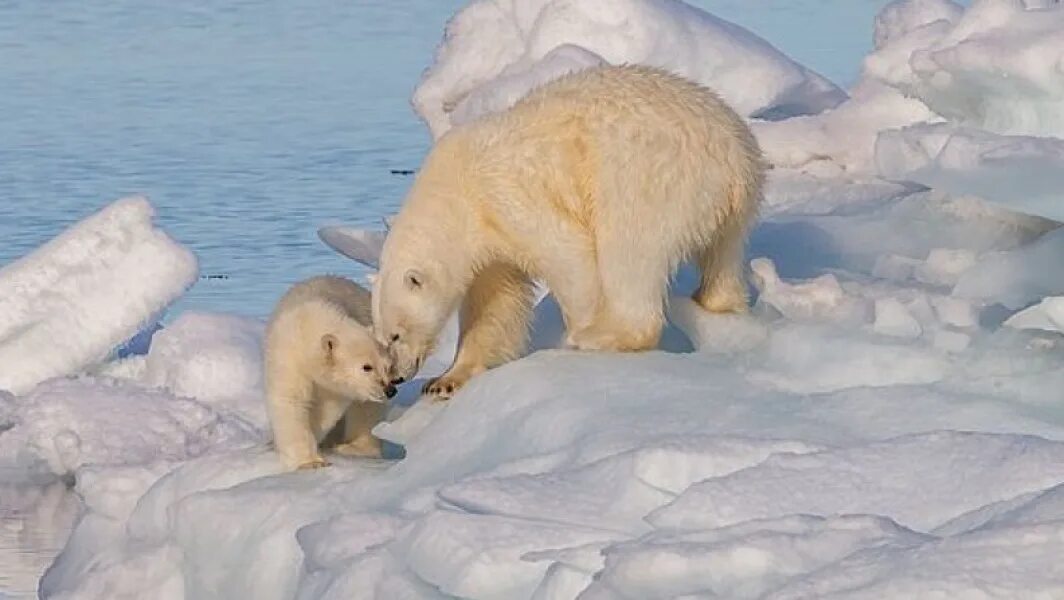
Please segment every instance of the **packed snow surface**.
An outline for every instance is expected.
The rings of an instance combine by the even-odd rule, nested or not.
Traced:
[[[417,400],[422,378],[406,386],[378,435],[405,448],[402,460],[333,459],[333,468],[284,474],[265,439],[257,356],[262,324],[241,318],[191,313],[158,331],[146,356],[127,358],[95,376],[47,384],[30,396],[3,398],[13,446],[33,448],[29,456],[4,447],[18,469],[73,478],[87,509],[69,543],[40,584],[43,597],[172,598],[670,598],[683,595],[733,598],[914,597],[928,590],[1006,598],[1025,593],[1053,597],[1064,590],[1064,571],[1052,557],[1064,549],[1064,414],[1059,409],[1064,339],[1049,329],[1002,326],[999,304],[953,293],[966,276],[1001,257],[1031,255],[1060,234],[1043,220],[934,192],[902,194],[887,186],[864,192],[861,211],[846,203],[808,215],[809,202],[792,195],[779,197],[750,243],[757,302],[748,316],[707,316],[683,295],[693,284],[688,270],[680,273],[668,311],[675,328],[697,351],[609,355],[545,349],[479,377],[447,404]],[[556,345],[560,316],[549,297],[537,306],[535,347]],[[453,324],[425,376],[441,370],[454,347]],[[1001,290],[1030,295],[1025,279],[999,279]],[[92,412],[115,415],[103,424]]]
[[[479,599],[852,598],[1064,598],[1064,368],[1064,237],[1055,185],[1060,140],[1052,105],[1057,75],[1033,58],[1058,56],[1047,24],[1059,23],[1062,4],[1046,1],[976,0],[968,10],[945,0],[905,0],[889,4],[875,21],[875,47],[850,98],[835,108],[840,93],[748,33],[677,2],[600,2],[480,0],[458,14],[414,101],[437,135],[460,119],[506,106],[536,82],[602,61],[647,61],[702,77],[752,114],[771,108],[809,114],[755,125],[773,163],[763,216],[748,245],[753,305],[748,315],[707,315],[688,298],[696,281],[685,267],[673,283],[661,350],[629,356],[556,350],[562,333],[560,310],[549,296],[537,303],[531,355],[480,375],[447,404],[418,399],[423,379],[445,370],[458,338],[453,318],[418,380],[405,384],[376,433],[389,443],[381,461],[335,457],[328,469],[284,474],[269,444],[262,392],[262,322],[233,315],[186,313],[142,333],[148,347],[100,365],[98,359],[66,363],[38,386],[0,393],[0,479],[70,482],[85,510],[65,549],[39,583],[43,598]],[[319,232],[324,243],[366,266],[375,267],[385,233],[331,226]],[[117,303],[157,293],[153,276],[123,277],[122,260],[141,251],[133,244],[114,250],[105,284],[128,283]],[[107,351],[131,337],[150,313],[136,305],[123,328],[84,332]],[[47,306],[33,286],[0,301],[82,311],[70,298]],[[71,231],[94,227],[100,241],[130,236],[123,220],[100,224],[90,219]],[[56,275],[56,286],[68,286],[78,271]],[[982,64],[993,43],[1002,55]],[[167,239],[173,257],[187,254]]]

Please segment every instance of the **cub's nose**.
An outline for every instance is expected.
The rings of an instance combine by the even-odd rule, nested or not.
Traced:
[[[397,385],[401,384],[405,382],[405,378],[403,377],[396,377],[398,378],[394,378],[391,382],[392,385]]]
[[[394,385],[388,384],[384,390],[386,397],[390,398],[394,397],[397,393],[397,389]]]

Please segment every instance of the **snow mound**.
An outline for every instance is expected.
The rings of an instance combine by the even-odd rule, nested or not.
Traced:
[[[1064,28],[1064,5],[1054,2],[1023,3],[1018,1],[976,0],[958,18],[953,11],[943,11],[942,17],[956,19],[943,28],[944,20],[937,20],[913,31],[902,38],[920,37],[923,29],[935,29],[934,40],[928,44],[919,43],[904,60],[892,65],[886,79],[897,88],[920,99],[936,113],[958,123],[1002,134],[1064,136],[1064,116],[1060,113],[1064,102],[1064,72],[1059,67],[1064,57],[1064,38],[1059,34]],[[883,65],[876,72],[888,71]]]
[[[266,420],[263,385],[263,349],[264,324],[260,320],[220,314],[185,312],[173,322],[153,336],[141,381],[147,385],[163,388],[178,396],[189,397],[233,412],[262,428],[266,428]]]
[[[41,385],[28,395],[14,399],[14,409],[3,418],[5,422],[0,428],[0,472],[12,472],[19,478],[70,477],[83,465],[118,465],[143,464],[158,460],[184,460],[223,447],[232,447],[262,440],[259,430],[239,417],[219,412],[196,400],[176,397],[163,392],[148,390],[128,382],[84,377],[77,379],[55,379]]]
[[[956,22],[963,13],[963,8],[950,0],[933,0],[899,1],[888,3],[876,17],[874,23],[874,45],[876,49],[881,49],[905,35],[930,24],[939,22],[950,23]]]
[[[936,119],[936,115],[920,101],[904,95],[894,88],[866,75],[850,92],[850,98],[836,107],[819,114],[796,117],[779,121],[754,121],[752,127],[767,160],[778,167],[797,169],[827,178],[841,177],[860,178],[875,175],[875,141],[880,132]]]
[[[106,359],[113,351],[151,321],[194,282],[198,272],[194,255],[152,224],[154,209],[144,197],[131,197],[117,201],[75,225],[34,252],[0,269],[0,370],[0,388],[21,394],[48,378],[74,373]]]
[[[510,0],[481,0],[470,3],[450,20],[435,59],[413,95],[413,104],[436,140],[453,126],[485,114],[509,107],[532,88],[558,76],[593,65],[631,63],[661,67],[713,88],[742,114],[775,118],[819,112],[840,102],[847,96],[829,81],[798,64],[749,31],[677,0],[537,0],[521,2]]]
[[[878,175],[897,181],[916,183],[956,193],[970,193],[998,202],[1015,210],[1060,220],[1061,139],[1064,135],[1064,73],[1064,42],[1059,34],[1064,27],[1064,5],[1057,2],[976,0],[968,9],[948,0],[895,0],[881,11],[875,21],[875,49],[864,60],[861,76],[846,101],[819,114],[753,125],[767,158],[775,165],[827,177],[865,178]]]

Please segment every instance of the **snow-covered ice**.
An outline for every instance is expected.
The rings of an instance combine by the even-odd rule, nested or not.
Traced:
[[[849,97],[747,32],[676,1],[478,0],[457,15],[413,101],[435,135],[476,114],[501,109],[540,81],[599,62],[640,61],[682,71],[716,87],[755,119],[756,131],[773,164],[764,214],[749,243],[753,309],[746,315],[707,315],[691,302],[692,272],[682,268],[670,292],[667,330],[659,350],[632,356],[558,351],[562,317],[550,296],[537,303],[531,355],[480,375],[447,404],[418,401],[418,386],[447,367],[459,334],[453,318],[419,379],[404,386],[378,435],[405,451],[399,460],[334,459],[331,469],[283,474],[267,440],[262,398],[261,322],[239,316],[190,312],[142,331],[136,351],[68,363],[35,388],[0,392],[0,478],[72,483],[85,508],[71,539],[39,585],[44,598],[405,598],[547,599],[1032,597],[1064,597],[1064,422],[1064,310],[1064,232],[1059,223],[1060,76],[1059,1],[977,0],[967,9],[946,0],[901,0],[887,5],[875,22],[875,47]],[[322,242],[367,267],[375,268],[385,232],[334,225],[319,231]],[[172,295],[107,336],[91,336],[107,352],[131,338]],[[155,283],[137,276],[133,297],[145,296]],[[120,226],[100,226],[102,240],[127,233]],[[114,266],[135,247],[114,249]],[[186,253],[170,241],[171,258]]]
[[[259,439],[259,433],[253,425],[239,418],[230,417],[195,399],[176,397],[161,391],[155,391],[124,381],[85,377],[76,379],[55,379],[39,386],[32,392],[14,400],[12,409],[1,416],[0,465],[6,473],[20,472],[28,480],[48,477],[73,477],[80,467],[87,465],[121,465],[147,463],[159,459],[186,459],[224,445],[248,443]]]
[[[714,88],[742,114],[772,118],[815,113],[838,104],[847,96],[837,86],[787,57],[769,43],[746,30],[678,0],[481,0],[472,2],[452,18],[433,62],[414,94],[412,104],[437,139],[452,126],[510,106],[531,89],[563,74],[598,64],[640,63],[665,68]]]
[[[915,126],[880,133],[875,143],[875,157],[879,173],[889,179],[909,181],[957,194],[970,194],[983,197],[1018,211],[1064,222],[1064,203],[1061,192],[1064,187],[1064,140],[1053,137],[1002,135],[945,124]]]
[[[152,224],[154,209],[144,197],[130,197],[115,202],[69,229],[38,250],[0,269],[0,388],[22,394],[48,378],[71,373],[105,360],[119,345],[131,338],[192,285],[198,273],[196,260],[190,252]]]
[[[1019,329],[1037,329],[1064,333],[1064,296],[1047,297],[1039,303],[1011,316],[1003,324]]]

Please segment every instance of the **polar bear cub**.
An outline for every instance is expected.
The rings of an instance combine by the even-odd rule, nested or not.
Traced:
[[[335,451],[357,456],[380,456],[380,441],[371,434],[371,428],[381,420],[385,400],[397,393],[391,377],[392,367],[386,350],[372,337],[370,293],[352,281],[336,276],[318,276],[294,284],[278,302],[266,329],[265,360],[266,398],[276,448],[286,469],[318,468],[328,464],[319,452],[319,445],[343,417],[341,440]]]

